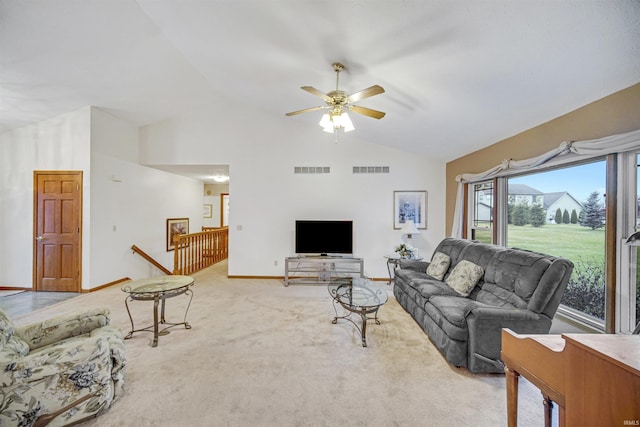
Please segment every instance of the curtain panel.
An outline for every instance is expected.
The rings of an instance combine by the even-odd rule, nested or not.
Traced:
[[[539,156],[522,160],[505,159],[499,164],[484,172],[473,174],[461,174],[456,177],[457,185],[457,191],[451,236],[455,238],[462,238],[464,226],[463,222],[465,205],[464,200],[464,184],[477,182],[518,172],[533,170],[560,156],[571,154],[589,156],[597,156],[624,152],[640,148],[640,129],[626,133],[614,135],[592,140],[576,141],[564,141],[558,147]]]

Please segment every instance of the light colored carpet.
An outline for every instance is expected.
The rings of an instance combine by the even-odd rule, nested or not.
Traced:
[[[195,275],[194,297],[188,317],[193,329],[174,328],[169,335],[160,337],[158,348],[150,347],[152,333],[138,333],[126,343],[128,362],[124,395],[104,415],[83,424],[87,426],[454,426],[506,426],[505,380],[503,375],[472,375],[465,370],[450,367],[420,328],[392,297],[378,312],[382,325],[371,324],[368,330],[368,348],[361,347],[358,331],[347,321],[331,324],[334,312],[325,286],[283,286],[279,280],[226,279],[226,263],[221,263]],[[126,333],[131,328],[124,304],[125,294],[116,286],[80,296],[16,319],[16,323],[24,323],[91,306],[105,305],[112,311],[112,322]],[[519,426],[543,426],[540,392],[523,379],[520,389]],[[130,304],[137,327],[151,323],[153,303],[135,301]],[[167,321],[181,321],[188,297],[180,296],[167,301]]]

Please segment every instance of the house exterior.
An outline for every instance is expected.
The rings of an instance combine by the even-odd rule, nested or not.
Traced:
[[[574,209],[578,216],[582,210],[582,205],[568,192],[564,191],[558,192],[544,193],[525,184],[509,184],[508,191],[510,204],[520,204],[525,203],[529,206],[536,204],[543,206],[545,210],[546,223],[555,223],[555,215],[558,208],[564,213],[565,209],[570,214]]]
[[[509,203],[514,205],[526,203],[530,206],[536,204],[543,205],[544,194],[540,191],[529,186],[524,184],[509,184],[508,191],[509,199]]]
[[[583,208],[581,203],[576,200],[569,192],[556,192],[554,193],[545,193],[543,197],[543,206],[546,211],[547,222],[551,223],[555,223],[556,212],[559,208],[562,213],[566,211],[570,214],[575,210],[576,214],[579,216]]]

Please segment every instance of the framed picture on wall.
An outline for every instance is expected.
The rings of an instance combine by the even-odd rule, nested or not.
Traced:
[[[166,251],[170,251],[174,250],[173,239],[175,235],[188,234],[189,232],[189,218],[168,218],[166,221]]]
[[[418,229],[427,229],[427,191],[394,191],[394,229],[400,229],[408,220],[412,220]]]
[[[211,204],[204,204],[203,207],[203,218],[212,218],[213,209],[213,205]]]

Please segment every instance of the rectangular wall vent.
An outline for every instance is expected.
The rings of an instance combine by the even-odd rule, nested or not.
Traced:
[[[329,174],[330,172],[330,167],[314,166],[298,166],[294,167],[294,173],[297,174]]]
[[[370,174],[389,173],[391,167],[387,166],[354,166],[353,169],[353,173],[356,174]]]

